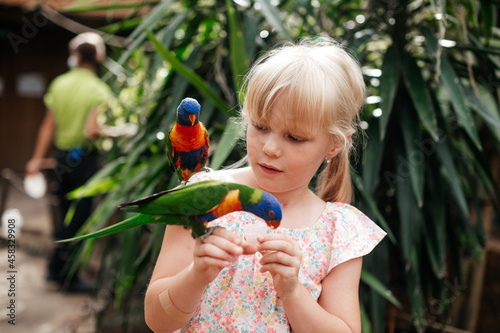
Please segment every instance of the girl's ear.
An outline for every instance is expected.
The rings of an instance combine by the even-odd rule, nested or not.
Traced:
[[[336,144],[336,145],[332,147],[332,148],[326,155],[326,159],[329,160],[336,156],[337,154],[341,152],[342,149],[344,149],[344,145],[340,144]]]
[[[333,145],[329,151],[327,152],[326,157],[329,160],[336,156],[337,155],[344,149],[345,149],[347,142],[343,142],[339,140],[339,141],[334,144]],[[348,141],[351,139],[352,135],[351,133],[346,139]]]

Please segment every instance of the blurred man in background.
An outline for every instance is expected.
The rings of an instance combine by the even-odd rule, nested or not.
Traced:
[[[67,198],[66,194],[82,185],[99,169],[99,155],[91,141],[103,134],[103,127],[99,126],[97,119],[99,112],[104,108],[111,97],[111,90],[97,75],[101,62],[105,59],[106,53],[105,46],[102,39],[98,34],[87,32],[78,35],[70,41],[69,46],[70,56],[68,60],[69,71],[59,76],[52,81],[44,98],[47,110],[39,131],[33,155],[26,165],[27,176],[37,174],[42,166],[43,160],[53,143],[56,148],[56,157],[57,164],[54,171],[58,185],[57,196],[59,200],[60,216],[64,219],[73,202]],[[48,279],[59,283],[63,290],[74,292],[87,292],[92,290],[92,286],[80,279],[78,271],[69,277],[67,264],[71,253],[71,244],[64,243],[56,245],[48,266]],[[57,240],[73,237],[91,214],[92,204],[92,198],[83,198],[77,202],[74,213],[69,224],[60,222],[56,224],[55,236]]]

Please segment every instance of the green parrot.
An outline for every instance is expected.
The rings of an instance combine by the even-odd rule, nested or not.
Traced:
[[[91,233],[59,241],[66,242],[77,240],[97,238],[145,224],[156,223],[163,223],[169,225],[181,225],[190,230],[194,238],[207,234],[207,223],[226,214],[237,211],[246,211],[263,219],[270,228],[277,228],[280,224],[282,217],[281,207],[277,199],[267,192],[243,185],[215,180],[206,180],[177,187],[171,190],[165,191],[128,203],[118,206],[125,211],[141,213],[130,218],[108,227]]]

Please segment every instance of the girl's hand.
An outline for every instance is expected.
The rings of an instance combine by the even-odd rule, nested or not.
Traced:
[[[221,228],[215,228],[211,235],[205,238],[203,242],[198,238],[195,245],[193,256],[193,268],[196,278],[206,284],[212,282],[223,268],[229,266],[238,259],[238,256],[242,254],[253,254],[258,250],[255,246],[248,244],[244,244],[241,238],[231,231]]]
[[[298,278],[302,256],[299,244],[286,235],[280,234],[266,234],[259,235],[257,239],[261,243],[257,249],[264,255],[261,259],[261,272],[270,272],[272,276],[275,289],[278,295],[282,298],[292,294],[301,283]]]

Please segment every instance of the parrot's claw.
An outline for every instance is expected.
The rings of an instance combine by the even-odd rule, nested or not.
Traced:
[[[204,243],[206,238],[212,234],[215,229],[220,228],[225,229],[224,227],[218,226],[213,226],[215,227],[210,227],[206,230],[205,234],[204,234],[199,237],[201,242]]]

